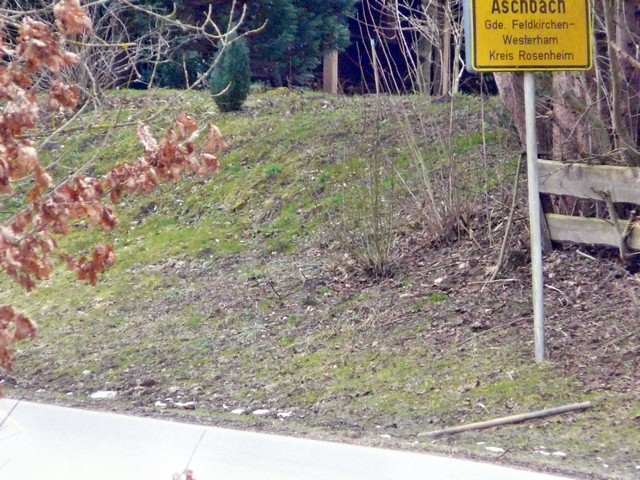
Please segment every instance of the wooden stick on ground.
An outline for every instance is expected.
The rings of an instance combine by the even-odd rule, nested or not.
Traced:
[[[423,437],[436,438],[447,435],[455,434],[468,431],[484,429],[503,425],[519,423],[530,420],[540,418],[576,411],[584,410],[592,407],[591,402],[583,402],[529,413],[521,414],[480,422],[428,432],[418,434],[419,437]]]

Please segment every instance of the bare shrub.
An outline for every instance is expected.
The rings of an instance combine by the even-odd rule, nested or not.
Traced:
[[[393,183],[386,182],[393,177],[376,153],[372,161],[363,165],[354,185],[349,190],[344,189],[327,211],[328,218],[334,234],[342,247],[351,257],[361,271],[372,278],[378,279],[390,276],[393,272],[391,257],[395,241],[395,217],[397,213],[394,197],[395,193]]]

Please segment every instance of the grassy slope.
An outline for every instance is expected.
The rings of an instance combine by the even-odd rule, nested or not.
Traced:
[[[491,167],[483,181],[468,187],[489,188],[510,172],[510,156],[504,149],[498,106],[487,103],[488,149],[483,157],[480,102],[471,98],[455,98],[453,107],[412,98],[392,98],[379,105],[371,98],[340,99],[279,91],[252,96],[243,114],[219,116],[206,94],[192,93],[176,102],[177,92],[118,92],[107,98],[108,107],[85,121],[86,125],[103,124],[115,115],[122,121],[134,121],[161,107],[169,108],[153,125],[162,125],[179,107],[190,111],[201,121],[214,120],[233,145],[218,175],[210,179],[191,179],[163,187],[153,196],[129,200],[119,209],[122,226],[110,234],[79,229],[63,242],[70,252],[82,251],[97,241],[115,242],[119,261],[95,289],[78,283],[64,270],[29,295],[5,283],[0,301],[13,303],[41,322],[40,338],[21,346],[16,373],[5,381],[30,398],[88,404],[87,395],[98,389],[116,389],[122,393],[113,408],[162,415],[172,414],[222,424],[301,433],[332,438],[350,437],[362,442],[487,456],[483,442],[509,450],[503,459],[632,479],[640,456],[637,428],[638,408],[630,393],[585,390],[582,380],[554,361],[539,367],[532,363],[530,331],[503,318],[529,318],[525,271],[518,300],[511,291],[483,293],[478,285],[477,303],[469,306],[461,291],[433,288],[433,268],[452,263],[454,271],[467,260],[453,249],[416,251],[420,257],[404,258],[393,280],[369,282],[350,272],[324,215],[325,205],[339,205],[332,215],[344,215],[344,202],[354,198],[348,193],[362,182],[370,158],[377,153],[394,160],[401,172],[410,172],[409,156],[394,112],[409,112],[410,124],[424,123],[417,133],[426,134],[423,154],[438,156],[448,151],[470,164],[466,179],[482,179],[475,161]],[[130,128],[115,130],[105,141],[103,132],[83,132],[59,139],[47,154],[52,162],[62,158],[57,174],[91,161],[89,171],[102,172],[112,163],[140,153]],[[600,406],[591,412],[427,442],[417,433],[446,426],[585,400],[593,400]],[[160,409],[153,404],[166,398],[197,401],[194,412]],[[263,418],[228,413],[232,408],[270,408],[274,415]],[[480,328],[465,326],[467,309],[473,318],[491,318],[494,324]],[[420,236],[409,219],[400,228],[404,238]],[[566,452],[566,458],[535,453],[542,449]],[[295,415],[282,420],[274,413],[290,411]],[[444,149],[443,139],[451,132],[452,143]]]

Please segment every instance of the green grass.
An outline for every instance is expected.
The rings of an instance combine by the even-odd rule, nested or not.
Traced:
[[[477,442],[488,441],[515,448],[517,461],[530,461],[534,446],[545,445],[570,453],[589,469],[602,473],[595,457],[618,458],[617,450],[640,451],[634,427],[640,408],[623,395],[583,394],[573,378],[552,362],[541,367],[532,363],[527,344],[513,327],[457,346],[458,337],[430,338],[438,332],[432,322],[459,309],[455,294],[432,291],[427,280],[402,271],[381,286],[373,286],[352,270],[332,231],[333,214],[345,209],[362,218],[357,201],[374,153],[391,160],[409,184],[420,180],[392,112],[405,107],[412,125],[422,118],[438,135],[420,137],[420,152],[435,167],[443,167],[452,157],[466,159],[459,172],[460,188],[473,195],[493,187],[513,173],[514,159],[503,151],[507,140],[498,118],[481,118],[479,99],[456,95],[454,108],[415,97],[389,98],[379,105],[370,97],[337,99],[319,94],[292,95],[275,92],[253,93],[241,114],[219,115],[207,92],[191,92],[176,102],[177,92],[120,91],[109,94],[109,100],[121,104],[119,119],[134,123],[165,107],[169,108],[152,124],[159,137],[179,107],[191,112],[200,123],[215,122],[232,145],[217,174],[209,178],[185,178],[180,183],[163,185],[152,196],[127,198],[118,207],[121,225],[111,233],[79,227],[59,242],[66,251],[82,255],[98,242],[115,244],[118,261],[95,288],[79,283],[61,265],[53,277],[28,294],[4,280],[0,301],[15,305],[40,322],[40,336],[31,343],[21,344],[15,375],[26,390],[44,389],[41,399],[67,399],[66,391],[77,392],[76,401],[81,403],[89,392],[111,386],[126,392],[142,378],[149,376],[159,385],[142,401],[144,414],[154,413],[153,401],[168,397],[168,387],[201,388],[201,393],[190,393],[201,405],[193,415],[238,425],[283,428],[283,422],[228,414],[221,406],[294,408],[298,415],[290,429],[303,432],[360,436],[373,443],[380,441],[378,425],[391,425],[399,446],[416,441],[417,433],[465,421],[476,421],[568,403],[575,397],[593,400],[599,408],[581,417],[467,435],[427,447],[485,455]],[[119,161],[134,159],[142,153],[131,127],[113,129],[108,148],[100,149],[105,131],[82,132],[61,138],[64,149],[44,153],[47,163],[65,159],[55,170],[57,179],[93,160],[91,171],[98,175]],[[387,324],[387,313],[374,310],[382,297],[390,312],[403,307],[403,321]],[[115,110],[94,113],[86,124],[106,124],[115,118]],[[389,120],[375,125],[378,107]],[[407,193],[396,187],[399,202],[407,202]],[[486,179],[476,173],[486,159]],[[402,289],[420,292],[403,300]],[[559,459],[545,459],[552,467],[562,467]],[[442,142],[451,129],[451,149]],[[484,120],[487,129],[484,139],[478,128]],[[593,438],[582,442],[586,425]],[[392,177],[385,173],[385,188],[392,186]],[[19,208],[19,196],[6,205]],[[361,281],[362,291],[349,293]],[[483,160],[484,142],[490,156]],[[611,429],[612,417],[621,424]]]

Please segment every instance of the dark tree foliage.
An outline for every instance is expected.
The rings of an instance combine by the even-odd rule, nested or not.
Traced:
[[[314,69],[322,61],[323,53],[329,50],[343,50],[349,43],[348,17],[352,12],[357,0],[260,0],[251,6],[249,12],[249,26],[257,28],[266,22],[265,28],[253,37],[250,47],[255,73],[276,86],[284,84],[307,84],[312,78]]]
[[[233,41],[223,52],[219,53],[222,57],[212,74],[209,86],[210,90],[219,109],[223,112],[237,111],[241,108],[249,93],[251,80],[251,74],[248,45],[245,38],[241,38]]]
[[[249,23],[256,28],[264,25],[263,30],[255,35],[251,40],[250,50],[254,72],[259,78],[268,80],[275,86],[281,86],[287,67],[287,60],[288,54],[295,45],[298,21],[298,12],[294,5],[292,0],[261,0],[259,9],[255,4],[249,11]]]
[[[321,62],[325,51],[334,49],[341,51],[349,45],[348,19],[359,0],[254,0],[247,3],[247,15],[242,27],[243,32],[260,28],[264,25],[263,29],[249,37],[249,51],[254,78],[268,81],[275,86],[307,84],[313,77],[314,70]],[[185,81],[183,65],[184,60],[190,77],[195,78],[206,70],[206,66],[211,64],[215,55],[209,44],[189,42],[176,49],[172,61],[167,63],[160,72],[162,86],[181,87]],[[177,17],[182,20],[196,23],[202,19],[211,5],[214,17],[224,25],[228,19],[231,0],[180,0],[175,2]],[[170,0],[145,0],[145,4],[171,12],[175,3]],[[240,7],[244,2],[237,2]]]

